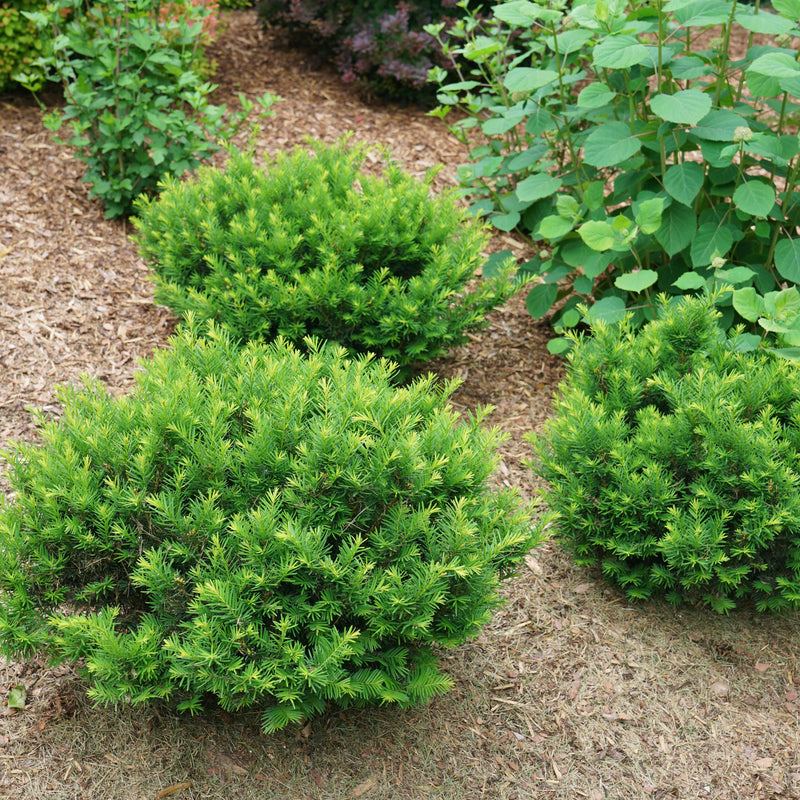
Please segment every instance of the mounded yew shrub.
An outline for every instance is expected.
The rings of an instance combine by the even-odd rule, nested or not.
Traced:
[[[309,343],[307,355],[282,340],[239,347],[214,326],[201,337],[193,324],[143,366],[131,394],[115,398],[99,380],[62,388],[63,417],[42,423],[42,444],[17,444],[8,455],[14,494],[0,506],[0,648],[14,657],[41,651],[57,663],[82,659],[91,697],[99,703],[166,701],[195,712],[211,697],[227,709],[261,709],[267,732],[335,706],[381,704],[414,705],[447,690],[452,681],[438,671],[433,645],[453,646],[478,632],[499,602],[498,585],[537,540],[529,514],[514,491],[492,491],[487,486],[501,434],[481,427],[485,409],[461,424],[447,400],[456,385],[437,386],[432,375],[399,389],[391,383],[392,364],[367,356],[349,361],[342,348]]]
[[[722,613],[749,602],[761,611],[800,607],[800,372],[796,364],[763,352],[737,352],[737,334],[724,335],[708,299],[687,300],[664,307],[659,318],[635,333],[629,320],[619,326],[594,325],[591,338],[575,337],[567,377],[555,402],[553,415],[543,435],[535,440],[537,473],[550,484],[545,497],[556,514],[554,529],[583,565],[599,565],[604,575],[632,598],[644,599],[660,595],[675,603],[686,601],[705,604]]]
[[[158,198],[140,200],[136,225],[141,253],[155,270],[156,299],[183,316],[191,310],[200,319],[213,319],[240,340],[287,338],[299,344],[308,335],[339,342],[353,353],[375,352],[403,366],[431,359],[466,341],[466,330],[485,324],[485,314],[518,289],[507,270],[467,291],[466,285],[485,261],[480,252],[487,242],[485,226],[465,214],[453,194],[433,195],[429,181],[418,181],[388,161],[382,175],[370,175],[361,168],[366,158],[377,151],[342,141],[333,146],[315,145],[313,153],[300,148],[275,156],[263,170],[249,156],[234,152],[225,168],[203,168],[187,182],[167,179]]]

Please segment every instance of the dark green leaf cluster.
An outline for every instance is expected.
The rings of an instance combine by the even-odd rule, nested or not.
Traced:
[[[267,731],[334,705],[422,702],[451,685],[438,670],[431,646],[456,644],[477,632],[498,602],[497,585],[537,540],[528,514],[513,491],[492,492],[486,487],[500,433],[480,426],[485,410],[462,425],[446,400],[456,385],[436,386],[432,375],[398,390],[391,381],[392,363],[369,356],[350,361],[341,347],[307,342],[307,356],[283,340],[239,347],[213,325],[202,334],[192,325],[144,366],[130,395],[115,398],[99,381],[62,389],[63,418],[42,424],[43,445],[18,444],[9,455],[15,497],[0,508],[0,640],[7,655],[43,650],[56,661],[83,659],[93,698],[102,703],[168,700],[194,712],[211,695],[226,709],[260,708]]]
[[[44,71],[33,64],[43,53],[43,42],[35,24],[24,15],[25,12],[34,12],[43,10],[47,4],[46,0],[14,0],[0,4],[0,90],[7,89],[9,85],[25,76],[25,84],[39,89],[44,80]]]
[[[474,208],[501,230],[515,229],[548,246],[522,268],[543,278],[528,295],[529,312],[539,318],[554,309],[553,322],[557,332],[574,327],[585,319],[578,306],[589,305],[588,320],[617,321],[630,309],[636,326],[655,316],[654,293],[681,295],[729,287],[717,295],[723,327],[757,319],[755,294],[773,315],[771,293],[800,283],[800,147],[796,134],[800,69],[792,43],[800,33],[800,5],[792,0],[775,0],[768,9],[732,0],[582,3],[517,0],[494,4],[489,22],[473,14],[451,30],[446,49],[460,60],[460,78],[456,83],[440,71],[440,117],[456,106],[467,114],[451,127],[472,149],[472,163],[461,169],[460,177],[475,199]],[[747,53],[734,56],[732,42],[747,41]],[[550,346],[555,353],[568,344],[561,338]],[[731,299],[733,290],[747,292],[740,302]]]
[[[62,143],[69,144],[87,167],[83,180],[91,185],[91,195],[103,201],[108,218],[131,214],[133,200],[139,195],[153,193],[164,174],[181,175],[209,158],[241,126],[254,104],[243,101],[242,111],[225,118],[225,107],[209,104],[208,97],[215,87],[205,80],[198,69],[203,21],[213,12],[201,5],[187,4],[179,14],[168,15],[162,4],[151,0],[109,0],[101,4],[90,4],[83,0],[57,0],[44,12],[30,15],[44,36],[52,38],[48,54],[41,61],[64,86],[66,107],[47,116],[46,125],[56,132],[66,123],[73,135]],[[260,102],[267,107],[273,98],[264,97]]]
[[[545,434],[535,442],[537,471],[549,484],[546,497],[557,516],[555,528],[582,564],[599,564],[605,576],[634,599],[662,595],[674,602],[695,601],[725,613],[745,600],[763,611],[800,607],[800,374],[795,364],[760,352],[739,352],[739,336],[722,334],[709,299],[682,299],[664,307],[659,318],[635,333],[629,316],[622,325],[595,324],[592,338],[578,338],[569,358],[570,367]]]
[[[156,299],[183,315],[192,310],[200,319],[214,319],[241,340],[272,339],[280,335],[300,344],[306,335],[336,341],[354,353],[374,352],[404,365],[431,359],[464,342],[466,329],[484,324],[484,314],[518,290],[507,269],[468,292],[465,287],[483,261],[481,250],[488,238],[482,225],[467,216],[452,194],[431,195],[429,182],[415,180],[389,161],[382,176],[369,175],[360,169],[370,150],[341,141],[334,146],[316,145],[313,154],[300,148],[276,156],[265,170],[257,167],[249,156],[233,151],[226,169],[203,168],[190,181],[165,180],[159,198],[140,201],[135,222],[141,252],[156,272]]]

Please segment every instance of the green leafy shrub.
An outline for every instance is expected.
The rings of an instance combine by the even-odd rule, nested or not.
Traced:
[[[461,63],[458,83],[439,72],[441,116],[453,107],[467,113],[451,129],[473,147],[473,163],[461,169],[461,180],[476,200],[474,208],[502,230],[516,229],[548,247],[523,268],[544,278],[528,295],[528,310],[538,318],[555,307],[553,322],[558,331],[580,323],[579,303],[589,306],[588,319],[618,320],[630,309],[636,326],[654,317],[653,292],[695,293],[727,283],[729,291],[717,294],[724,327],[739,322],[730,288],[748,288],[760,295],[800,282],[800,242],[796,234],[800,211],[800,147],[796,134],[800,69],[792,43],[799,34],[800,6],[792,0],[771,3],[777,14],[730,0],[640,2],[577,0],[571,4],[519,1],[495,5],[492,22],[469,17],[450,30],[445,49]],[[730,44],[745,33],[750,49],[733,57]],[[768,44],[754,44],[756,34],[773,35]],[[564,349],[563,338],[552,347]]]
[[[205,35],[202,24],[213,9],[200,4],[187,3],[180,14],[170,16],[175,8],[163,8],[152,0],[113,0],[95,5],[85,5],[84,0],[58,0],[44,12],[30,15],[43,32],[55,31],[51,53],[43,59],[63,82],[66,100],[65,110],[52,112],[45,121],[49,128],[57,132],[66,121],[73,135],[66,141],[87,166],[84,181],[92,185],[91,195],[103,201],[108,218],[130,214],[135,197],[153,192],[160,179],[168,173],[179,176],[210,157],[239,128],[254,106],[241,95],[242,110],[225,118],[225,107],[212,105],[207,100],[215,86],[203,80],[196,69],[199,39]],[[274,98],[260,98],[265,114]]]
[[[279,154],[263,171],[248,156],[234,152],[225,169],[205,168],[185,183],[167,178],[157,199],[144,199],[138,206],[137,239],[141,252],[156,270],[156,299],[183,315],[191,310],[202,319],[214,319],[242,340],[284,336],[299,343],[308,335],[336,341],[356,353],[372,351],[405,365],[433,358],[465,340],[465,330],[484,323],[484,314],[510,296],[518,288],[506,270],[467,293],[464,288],[482,262],[481,250],[488,238],[483,226],[466,216],[452,195],[431,196],[429,182],[419,182],[388,161],[383,176],[371,176],[359,169],[370,150],[362,146],[350,147],[345,139],[332,147],[316,144],[314,154],[297,147],[291,154]]]
[[[9,2],[0,2],[0,90],[5,90],[24,73],[27,84],[39,89],[44,80],[44,70],[34,64],[43,53],[44,44],[35,24],[25,16],[23,12],[34,12],[46,8],[47,0],[13,0]]]
[[[582,564],[599,564],[605,576],[632,598],[643,599],[662,594],[672,602],[695,601],[725,613],[743,601],[754,602],[759,611],[800,607],[800,371],[795,364],[760,352],[741,352],[738,334],[723,334],[710,298],[676,298],[657,319],[636,332],[630,314],[620,326],[595,322],[592,338],[577,337],[569,358],[569,370],[544,435],[535,441],[537,473],[548,482],[547,499],[556,516],[555,529]]]
[[[115,399],[100,381],[62,389],[63,419],[43,424],[43,446],[18,444],[10,455],[15,499],[0,507],[0,643],[7,654],[45,651],[56,661],[83,659],[92,697],[99,702],[170,700],[194,712],[209,694],[226,709],[263,708],[265,730],[273,730],[322,710],[326,705],[417,704],[448,689],[451,681],[438,671],[432,645],[454,646],[477,632],[498,603],[497,586],[536,540],[529,514],[513,491],[492,492],[486,487],[500,433],[480,427],[485,409],[462,425],[446,401],[456,384],[436,387],[433,375],[398,390],[390,382],[393,364],[366,356],[351,362],[340,347],[310,345],[307,357],[284,341],[238,348],[227,335],[213,328],[206,339],[189,329],[144,365],[132,394]]]

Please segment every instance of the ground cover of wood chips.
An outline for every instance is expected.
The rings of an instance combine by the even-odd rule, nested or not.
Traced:
[[[0,700],[18,683],[29,692],[24,711],[0,707],[0,797],[28,800],[130,800],[223,798],[299,800],[415,800],[665,798],[800,798],[800,618],[740,614],[726,618],[690,608],[677,610],[659,603],[633,606],[591,572],[575,568],[554,541],[535,550],[505,590],[508,602],[478,638],[441,656],[456,688],[427,707],[403,712],[390,708],[334,712],[274,736],[260,733],[257,713],[232,715],[213,709],[194,719],[159,708],[95,708],[85,699],[85,686],[72,667],[50,668],[42,662],[0,662]],[[87,373],[99,376],[116,392],[129,389],[137,360],[166,343],[175,322],[167,310],[153,306],[147,267],[139,260],[124,223],[106,221],[80,181],[83,166],[43,130],[37,105],[25,96],[2,95],[0,109],[0,444],[37,437],[27,408],[37,406],[58,415],[55,385]],[[262,33],[253,11],[231,13],[229,28],[214,49],[220,98],[233,103],[237,90],[254,97],[267,89],[286,97],[262,131],[258,152],[292,148],[307,134],[330,142],[349,129],[357,139],[388,145],[406,169],[420,176],[437,162],[445,165],[436,186],[454,185],[456,165],[466,160],[465,152],[439,122],[418,111],[371,104],[327,69],[313,70],[303,54],[283,49],[280,33]],[[532,475],[522,462],[530,451],[522,435],[541,426],[563,366],[546,351],[547,328],[532,322],[519,298],[493,314],[491,326],[433,368],[440,376],[464,379],[455,401],[464,412],[486,402],[497,407],[489,421],[510,433],[495,480],[537,497]],[[491,245],[524,254],[523,245],[502,236]]]

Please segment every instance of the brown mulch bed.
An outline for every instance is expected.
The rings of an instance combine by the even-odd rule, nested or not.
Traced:
[[[255,714],[230,715],[213,709],[193,720],[162,709],[94,709],[85,699],[84,686],[71,668],[0,661],[0,696],[19,683],[28,689],[28,703],[23,713],[4,708],[0,716],[0,797],[138,800],[146,798],[348,798],[447,799],[601,798],[800,798],[799,619],[740,614],[730,619],[656,604],[633,607],[592,573],[576,569],[555,542],[537,548],[504,591],[509,602],[477,639],[442,655],[457,688],[428,707],[411,711],[375,709],[331,713],[303,727],[264,737]],[[54,386],[89,372],[120,393],[130,387],[137,360],[166,344],[175,322],[167,310],[154,306],[147,272],[123,223],[106,221],[80,181],[83,166],[43,130],[37,105],[25,96],[5,95],[0,102],[0,445],[36,437],[28,406],[59,414]],[[455,184],[455,166],[467,160],[464,150],[439,122],[420,111],[369,104],[330,70],[310,70],[304,55],[282,48],[279,33],[263,34],[253,12],[236,12],[213,53],[218,63],[219,98],[234,105],[238,90],[253,97],[269,90],[285,97],[261,132],[258,151],[271,152],[301,144],[307,134],[329,142],[351,129],[356,139],[387,145],[407,170],[420,176],[437,163],[447,165],[436,179],[438,189]],[[536,497],[523,434],[542,425],[563,366],[546,351],[547,328],[532,321],[519,297],[493,315],[489,329],[472,335],[470,344],[432,365],[437,374],[464,380],[454,400],[465,411],[485,403],[497,407],[488,421],[508,431],[496,480]],[[526,252],[512,237],[500,236],[491,246]]]

